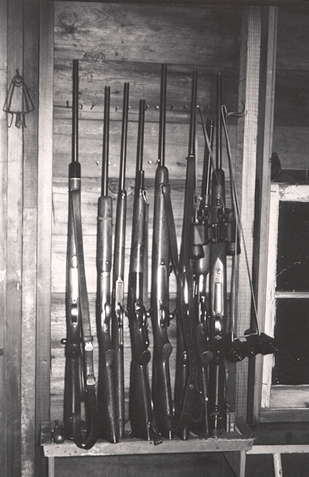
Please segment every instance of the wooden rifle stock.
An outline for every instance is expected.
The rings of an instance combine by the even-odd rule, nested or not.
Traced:
[[[169,183],[168,170],[165,166],[165,126],[166,104],[166,65],[161,66],[161,89],[160,112],[158,162],[155,179],[155,193],[153,227],[152,270],[151,301],[151,315],[154,341],[153,360],[152,394],[155,417],[159,432],[166,438],[172,437],[168,422],[172,415],[172,396],[169,363],[169,358],[172,351],[172,346],[168,338],[167,330],[170,318],[169,303],[170,246],[169,225],[165,204],[166,196],[169,192]]]
[[[124,436],[125,415],[124,394],[124,353],[123,332],[124,318],[126,314],[125,310],[124,295],[124,274],[125,252],[126,221],[127,201],[127,194],[125,188],[125,177],[126,157],[127,139],[128,117],[129,95],[129,83],[124,83],[122,129],[120,159],[120,167],[119,184],[117,202],[115,230],[114,263],[113,261],[113,308],[112,331],[112,340],[114,345],[117,371],[116,375],[117,387],[119,434],[120,439]]]
[[[144,303],[144,276],[147,247],[145,241],[147,236],[146,232],[147,220],[147,204],[146,191],[144,187],[144,172],[142,168],[145,112],[145,101],[140,99],[139,110],[139,119],[135,187],[133,211],[132,235],[128,291],[128,302],[127,307],[130,330],[132,356],[130,374],[129,407],[129,415],[133,436],[146,440],[154,440],[154,443],[160,443],[160,438],[154,425],[152,402],[148,374],[148,365],[150,358],[149,343],[147,325],[147,315]]]
[[[111,322],[112,314],[111,291],[112,247],[112,199],[108,194],[108,171],[109,149],[109,121],[110,99],[110,87],[105,87],[104,114],[103,142],[101,195],[98,200],[97,241],[97,285],[96,312],[97,330],[99,346],[99,368],[98,391],[98,403],[100,430],[100,436],[111,442],[117,442],[119,438],[117,403],[116,372],[115,349],[111,339]]]
[[[72,438],[77,446],[86,449],[92,448],[97,439],[97,422],[98,418],[93,360],[93,347],[90,323],[90,316],[84,262],[81,214],[81,169],[78,160],[78,60],[73,60],[73,98],[72,137],[72,160],[69,166],[69,203],[66,278],[66,316],[67,334],[65,342],[66,346],[66,358],[64,404],[64,425],[67,438]]]

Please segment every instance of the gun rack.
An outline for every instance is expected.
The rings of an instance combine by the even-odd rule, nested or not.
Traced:
[[[226,460],[237,477],[245,477],[246,453],[251,450],[254,442],[254,437],[249,428],[242,424],[242,433],[236,425],[235,431],[226,433],[219,437],[201,438],[191,436],[188,440],[184,441],[177,438],[171,440],[163,439],[161,444],[156,445],[151,441],[142,441],[138,439],[129,438],[115,444],[99,440],[90,450],[86,450],[79,448],[71,441],[66,441],[60,444],[56,444],[49,440],[42,443],[44,454],[48,459],[48,477],[56,477],[55,470],[55,459],[67,457],[84,457],[115,456],[153,454],[172,454],[195,453],[223,453]],[[42,435],[41,439],[44,440],[44,430],[42,424]],[[45,438],[49,438],[45,430]]]

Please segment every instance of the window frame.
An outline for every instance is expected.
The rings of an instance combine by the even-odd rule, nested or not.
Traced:
[[[265,333],[273,337],[276,318],[276,303],[279,298],[309,298],[309,290],[305,292],[277,291],[276,288],[278,233],[279,211],[280,202],[284,201],[297,202],[309,202],[309,185],[295,184],[272,183],[270,197],[269,222],[268,251],[267,276],[267,284],[265,318]],[[262,382],[260,416],[260,421],[309,421],[309,385],[272,385],[272,370],[275,358],[274,354],[263,356],[262,371]]]

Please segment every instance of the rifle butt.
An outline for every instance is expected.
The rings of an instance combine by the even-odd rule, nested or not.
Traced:
[[[157,340],[157,344],[154,348],[153,369],[152,394],[154,413],[158,430],[163,437],[170,439],[172,438],[172,432],[168,424],[168,419],[170,419],[173,413],[172,401],[171,384],[169,365],[169,359],[172,352],[172,346],[165,336],[164,344],[162,341],[158,346],[159,337]]]
[[[123,329],[123,318],[125,314],[123,303],[123,298],[120,302],[120,297],[122,293],[119,294],[119,289],[116,294],[117,300],[114,299],[114,306],[112,320],[112,341],[115,353],[115,383],[117,391],[117,406],[118,418],[119,436],[121,439],[124,435],[125,414],[124,383],[124,352]],[[117,290],[118,286],[123,290],[123,283],[120,279],[118,284],[115,285]]]
[[[181,323],[178,323],[177,328],[177,341],[176,364],[175,389],[175,394],[174,405],[175,409],[174,414],[174,420],[177,424],[179,422],[181,414],[184,404],[184,399],[186,387],[189,375],[189,365],[188,361],[187,348],[185,344],[184,332],[180,329],[182,328]],[[183,440],[187,440],[189,437],[189,428],[187,424],[177,432],[178,436]]]
[[[147,364],[141,364],[133,360],[131,363],[130,376],[129,408],[129,415],[133,436],[141,439],[151,441],[152,439],[151,424],[153,421],[153,414],[149,383],[147,368]],[[150,353],[148,354],[150,359]],[[147,361],[148,358],[144,360]]]
[[[109,349],[103,351],[104,346],[101,342],[101,347],[99,365],[98,405],[100,428],[100,436],[110,442],[115,443],[119,441],[119,432],[118,419],[117,404],[116,406],[117,399],[115,383],[115,352],[108,343]]]

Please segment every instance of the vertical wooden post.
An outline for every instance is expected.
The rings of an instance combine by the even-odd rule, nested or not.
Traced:
[[[53,3],[46,0],[14,0],[14,2],[1,1],[1,40],[0,87],[4,101],[8,87],[17,69],[24,78],[35,108],[26,118],[27,128],[17,129],[13,123],[9,129],[7,118],[1,107],[0,120],[0,197],[0,224],[3,234],[0,249],[0,305],[1,309],[0,344],[0,358],[3,362],[3,372],[0,376],[1,428],[3,443],[0,453],[0,475],[16,477],[43,476],[42,451],[39,446],[40,423],[49,419],[50,325],[51,216],[52,146],[52,105],[53,63],[52,59],[53,39]]]
[[[35,433],[35,394],[36,330],[36,283],[37,216],[38,166],[38,52],[39,5],[36,0],[28,0],[24,2],[23,23],[23,64],[24,78],[35,109],[25,117],[26,125],[23,136],[23,166],[22,189],[23,196],[22,231],[22,321],[21,330],[22,334],[21,341],[21,476],[26,477],[34,475],[35,461],[35,448],[37,441],[37,437]]]
[[[39,65],[39,104],[40,104],[38,121],[39,125],[38,136],[38,216],[37,239],[37,316],[36,339],[36,436],[39,436],[41,422],[50,420],[50,327],[51,305],[51,256],[52,224],[52,175],[53,171],[52,160],[53,149],[52,145],[53,129],[53,39],[54,17],[54,2],[49,0],[40,0],[40,30],[39,34],[40,42]],[[42,456],[42,452],[37,443],[36,452],[36,464],[37,468],[36,475],[47,475],[47,462]]]
[[[22,285],[21,281],[22,263],[22,206],[23,202],[22,191],[23,145],[23,131],[13,125],[8,130],[8,136],[7,159],[8,163],[7,176],[7,253],[6,257],[7,271],[7,310],[5,332],[4,359],[5,363],[5,400],[7,408],[7,475],[19,477],[21,474],[21,342],[22,304]],[[9,85],[18,68],[23,75],[23,0],[8,2],[8,33],[7,66],[7,81]]]
[[[260,318],[265,310],[265,267],[267,251],[267,235],[269,198],[270,190],[270,171],[269,164],[273,124],[274,83],[275,67],[276,7],[253,7],[249,6],[244,8],[240,70],[239,94],[240,108],[242,101],[245,105],[245,117],[238,121],[237,134],[237,176],[238,188],[241,192],[241,217],[249,269],[248,273],[243,244],[239,268],[237,302],[237,333],[239,337],[251,326],[253,309],[249,275],[253,283],[257,305],[259,328],[264,324]],[[253,386],[255,360],[260,360],[258,355],[257,358],[243,361],[237,364],[235,401],[237,415],[252,422],[253,412],[252,402],[260,395],[261,390]]]
[[[0,230],[2,230],[0,244],[0,371],[0,427],[2,430],[2,442],[7,443],[7,432],[6,391],[6,364],[4,356],[4,350],[6,338],[5,332],[7,311],[6,310],[7,264],[6,266],[7,246],[6,238],[7,232],[7,136],[7,126],[6,113],[3,112],[1,106],[0,113],[0,199]],[[0,96],[5,99],[7,91],[7,36],[8,8],[7,1],[0,1]],[[5,477],[9,475],[7,469],[7,449],[6,445],[2,445],[0,451],[0,476]]]
[[[249,6],[243,8],[241,47],[240,56],[239,99],[239,111],[245,106],[245,116],[239,119],[237,127],[236,179],[240,193],[241,211],[241,220],[249,268],[250,277],[252,272],[253,232],[255,205],[255,195],[257,147],[258,121],[259,94],[260,58],[261,34],[261,7]],[[237,314],[237,335],[241,336],[250,327],[251,305],[251,292],[244,246],[242,241],[242,252],[239,258],[239,267],[237,281],[238,285],[236,306]],[[237,370],[235,374],[236,384],[235,400],[237,416],[246,420],[247,403],[248,358],[236,364]]]
[[[267,294],[266,284],[268,255],[269,215],[271,187],[271,170],[270,159],[272,152],[275,88],[276,66],[277,23],[278,7],[264,7],[262,11],[261,71],[260,76],[260,95],[257,152],[256,185],[256,213],[254,233],[253,268],[253,277],[257,306],[259,327],[260,331],[265,331],[266,298]],[[263,359],[262,355],[257,355],[255,359],[250,360],[248,386],[248,422],[253,426],[258,419],[261,404],[262,384],[262,371]]]

